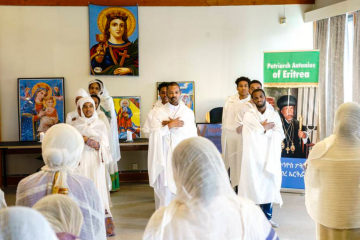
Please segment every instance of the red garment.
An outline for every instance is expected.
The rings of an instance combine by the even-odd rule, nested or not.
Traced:
[[[119,128],[123,128],[125,129],[130,128],[132,127],[132,123],[131,118],[128,118],[128,113],[122,111],[122,108],[120,108],[120,110],[118,114],[118,126]]]

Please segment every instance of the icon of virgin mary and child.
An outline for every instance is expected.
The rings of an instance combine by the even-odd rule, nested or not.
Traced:
[[[56,105],[56,98],[52,94],[52,90],[48,84],[44,83],[38,83],[33,87],[32,94],[31,98],[27,99],[23,105],[21,109],[21,140],[30,141],[38,140],[40,131],[45,133],[52,125],[59,123],[59,119],[57,111],[55,107]]]
[[[91,75],[133,75],[138,76],[138,39],[131,43],[128,38],[134,31],[136,26],[136,21],[133,15],[128,9],[112,7],[103,10],[98,17],[98,27],[102,34],[97,34],[96,37],[97,44],[91,47],[90,51],[91,71]]]

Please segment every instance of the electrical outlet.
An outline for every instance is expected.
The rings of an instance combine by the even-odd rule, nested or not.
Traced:
[[[286,18],[280,18],[280,24],[286,24],[287,21]]]
[[[133,170],[137,170],[138,168],[138,164],[134,163],[133,164]]]

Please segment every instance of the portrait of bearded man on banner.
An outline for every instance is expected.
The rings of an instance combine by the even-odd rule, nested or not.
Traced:
[[[277,102],[277,106],[278,106],[284,132],[286,136],[282,143],[282,157],[295,158],[306,158],[306,148],[305,144],[311,143],[310,142],[307,131],[301,131],[307,128],[305,126],[301,126],[301,130],[299,121],[295,118],[296,116],[296,110],[297,100],[294,96],[290,95],[284,95],[279,98]]]

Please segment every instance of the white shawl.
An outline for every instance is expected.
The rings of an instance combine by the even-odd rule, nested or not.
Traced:
[[[275,203],[282,204],[280,192],[282,178],[281,163],[281,141],[285,138],[280,118],[278,113],[268,107],[262,115],[256,108],[251,108],[245,115],[243,121],[243,150],[241,174],[238,194],[240,196],[248,198],[258,204]],[[268,130],[264,134],[265,128],[260,124],[266,120],[269,122],[275,122],[275,128]]]
[[[83,216],[81,211],[79,207],[76,202],[69,197],[61,194],[52,194],[54,195],[49,195],[43,198],[34,205],[33,208],[41,213],[47,220],[51,225],[53,229],[56,233],[69,233],[76,236],[80,236],[81,228],[83,224]]]
[[[102,159],[103,162],[107,164],[112,162],[112,156],[110,150],[108,138],[108,133],[105,125],[102,121],[98,119],[98,115],[95,109],[95,103],[91,97],[81,98],[78,102],[78,106],[81,110],[81,116],[75,121],[71,124],[79,131],[82,136],[85,136],[100,143],[100,148],[98,152],[99,159]],[[82,110],[83,105],[88,102],[92,103],[94,107],[94,113],[90,118],[86,118]],[[80,163],[86,165],[86,161]]]
[[[180,102],[178,111],[173,116],[170,112],[170,102],[157,109],[151,122],[152,132],[150,133],[148,159],[148,169],[150,186],[155,187],[154,184],[157,178],[163,170],[165,174],[165,186],[168,186],[170,191],[176,195],[176,188],[173,176],[172,165],[171,158],[172,160],[172,153],[175,147],[183,140],[192,137],[197,136],[197,132],[195,124],[194,115],[193,111],[186,106],[183,102]],[[168,126],[162,127],[162,121],[168,121],[170,118],[174,119],[178,118],[184,122],[184,126],[176,128],[168,129]],[[168,154],[164,155],[165,151]]]
[[[201,137],[195,137],[184,140],[175,148],[172,161],[175,181],[178,191],[177,197],[173,200],[169,206],[158,209],[150,219],[143,236],[143,240],[173,240],[204,239],[208,240],[231,239],[256,240],[275,239],[276,234],[272,229],[268,221],[260,209],[260,208],[250,201],[236,196],[229,183],[227,173],[219,152],[213,143],[206,139]],[[269,238],[273,234],[274,238]]]
[[[71,124],[73,118],[77,118],[78,116],[77,106],[75,102],[75,105],[76,106],[75,110],[68,113],[66,118],[66,122],[67,124]],[[76,101],[77,96],[78,97],[87,97],[90,95],[82,88],[78,89],[78,90],[75,95],[75,101]]]
[[[356,103],[345,103],[340,106],[336,113],[334,134],[322,141],[316,144],[310,153],[307,163],[307,169],[305,175],[305,202],[308,213],[318,223],[329,228],[340,229],[347,229],[360,228],[360,161],[360,105]]]
[[[99,96],[100,98],[100,105],[99,107],[101,111],[103,111],[108,119],[110,126],[110,132],[109,136],[111,137],[111,141],[109,143],[111,151],[113,162],[112,160],[112,164],[117,164],[117,161],[119,161],[121,157],[119,141],[116,113],[113,100],[102,81],[96,79],[89,82],[88,87],[93,83],[98,83],[100,86]]]
[[[39,212],[35,210],[30,208],[20,207],[11,207],[0,210],[0,239],[5,240],[30,240],[35,239],[58,240],[57,236],[47,221]]]
[[[148,114],[147,118],[144,125],[142,129],[144,134],[145,134],[145,137],[148,138],[150,137],[151,127],[151,122],[154,114],[156,110],[162,106],[163,106],[162,101],[163,100],[158,100],[154,103],[153,107]]]

